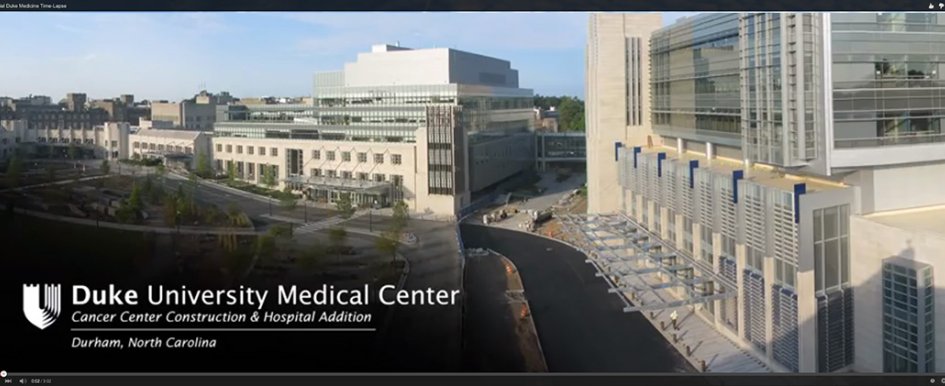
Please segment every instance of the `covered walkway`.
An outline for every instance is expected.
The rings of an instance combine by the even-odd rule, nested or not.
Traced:
[[[697,368],[707,372],[768,372],[773,371],[751,352],[730,339],[715,328],[712,312],[717,301],[734,297],[736,285],[715,274],[711,264],[682,253],[626,216],[616,214],[612,215],[560,215],[569,243],[579,247],[588,257],[587,261],[609,285],[609,292],[618,295],[625,304],[624,312],[641,312],[685,358]]]

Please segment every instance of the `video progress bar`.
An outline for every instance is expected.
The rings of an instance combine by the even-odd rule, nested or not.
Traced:
[[[377,328],[71,328],[70,331],[77,332],[376,332]]]

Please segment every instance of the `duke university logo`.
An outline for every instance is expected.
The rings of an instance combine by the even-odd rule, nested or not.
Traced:
[[[23,289],[23,310],[27,320],[40,329],[44,329],[56,321],[60,313],[61,306],[60,292],[61,286],[57,284],[53,285],[49,284],[37,285],[24,284]]]

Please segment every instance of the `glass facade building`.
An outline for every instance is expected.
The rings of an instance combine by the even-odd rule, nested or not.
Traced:
[[[672,26],[653,33],[650,46],[651,68],[652,115],[653,129],[657,134],[723,144],[734,147],[741,145],[740,134],[741,99],[739,84],[739,14],[704,14],[681,20]]]
[[[945,14],[929,13],[832,13],[832,62],[835,148],[865,147],[945,141],[945,135],[942,131],[942,123],[945,118],[945,80],[940,76],[945,68]]]
[[[892,258],[883,263],[883,372],[935,372],[934,286],[931,265],[900,258]]]

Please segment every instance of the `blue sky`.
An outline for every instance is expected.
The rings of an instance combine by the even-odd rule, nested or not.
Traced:
[[[317,71],[336,70],[376,43],[397,43],[412,48],[449,47],[507,59],[520,71],[520,85],[547,95],[583,95],[584,50],[588,13],[181,13],[4,13],[0,13],[0,50],[5,58],[0,61],[0,96],[50,95],[56,101],[69,92],[87,92],[90,98],[105,98],[133,92],[137,99],[181,99],[194,95],[204,83],[209,91],[225,90],[236,96],[302,96],[311,94],[312,74]],[[666,25],[685,14],[663,14]]]

